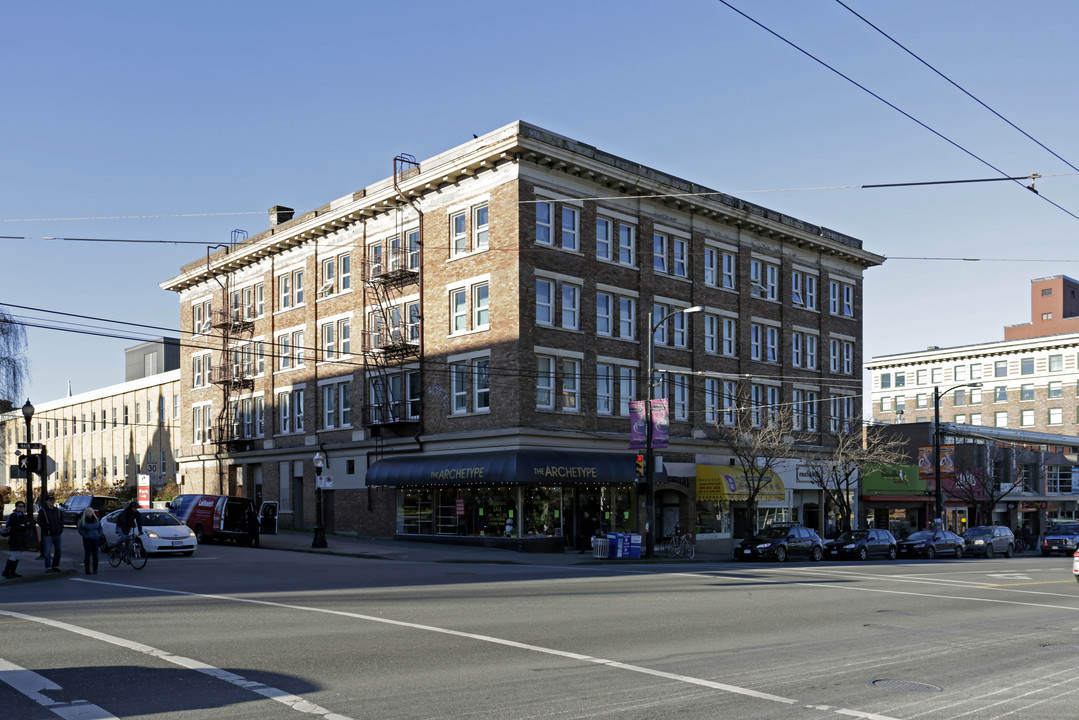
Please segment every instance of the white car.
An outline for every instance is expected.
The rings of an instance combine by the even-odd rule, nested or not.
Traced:
[[[141,540],[147,553],[181,553],[185,555],[192,555],[198,544],[195,533],[167,510],[151,509],[143,508],[139,510],[143,527]],[[106,540],[110,545],[119,540],[120,534],[116,524],[123,510],[119,510],[105,516],[101,521],[102,527]]]
[[[1073,565],[1072,572],[1078,582],[1079,580],[1079,549],[1073,555]]]

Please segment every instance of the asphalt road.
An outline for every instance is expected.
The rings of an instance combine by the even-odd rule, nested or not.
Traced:
[[[1079,587],[1070,574],[1070,558],[1028,556],[1011,559],[913,562],[649,565],[528,565],[396,562],[208,545],[189,558],[152,557],[145,570],[103,567],[97,577],[71,576],[0,588],[0,717],[24,720],[136,718],[379,719],[403,718],[548,719],[607,718],[828,718],[905,719],[1074,718],[1079,694],[1074,676],[1079,650]]]

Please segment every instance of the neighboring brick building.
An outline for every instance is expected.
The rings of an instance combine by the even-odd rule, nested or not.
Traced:
[[[629,441],[629,401],[646,397],[647,316],[674,313],[655,333],[655,367],[670,408],[671,443],[657,490],[658,534],[680,527],[730,542],[732,494],[697,492],[697,465],[730,467],[714,427],[739,400],[762,406],[794,405],[805,447],[820,447],[831,424],[860,416],[862,272],[884,261],[852,238],[698,186],[522,122],[512,124],[425,161],[397,157],[393,176],[295,218],[289,208],[274,207],[269,230],[187,265],[162,287],[179,293],[183,330],[181,403],[184,415],[181,466],[183,491],[243,494],[281,501],[282,523],[304,528],[316,523],[314,453],[322,451],[335,488],[326,494],[326,527],[368,535],[421,535],[571,546],[596,529],[639,531],[642,526]],[[761,505],[774,516],[796,513],[820,522],[819,494],[800,486],[792,465],[785,492]],[[675,311],[701,305],[694,315]]]

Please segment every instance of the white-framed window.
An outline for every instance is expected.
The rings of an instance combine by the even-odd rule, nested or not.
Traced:
[[[626,224],[619,224],[618,229],[618,264],[629,266],[635,266],[636,246],[636,227]]]
[[[490,310],[489,285],[487,282],[478,283],[472,287],[472,329],[476,330],[489,328],[490,324],[489,314]]]
[[[612,233],[613,221],[602,217],[596,219],[596,255],[597,259],[609,261],[613,260],[613,237]]]
[[[542,201],[536,203],[536,244],[552,246],[554,242],[554,236],[552,220],[555,205],[551,202]]]
[[[996,427],[1008,427],[1008,411],[996,411],[994,415],[994,421]]]
[[[336,379],[320,382],[320,388],[322,399],[321,428],[325,430],[350,427],[351,422],[351,380],[344,380]]]
[[[1063,408],[1049,408],[1048,413],[1048,425],[1063,425]]]
[[[285,310],[294,308],[304,304],[304,270],[301,268],[278,275],[279,303],[278,310]]]
[[[1049,398],[1063,398],[1063,385],[1061,381],[1049,381],[1047,389]]]
[[[332,361],[351,355],[350,330],[350,318],[340,318],[325,322],[320,327],[322,361]]]
[[[1034,426],[1035,422],[1035,413],[1033,409],[1023,409],[1021,412],[1021,426],[1028,427]]]
[[[704,385],[705,417],[705,422],[711,425],[715,425],[719,422],[720,414],[720,403],[721,399],[720,390],[720,385],[721,381],[715,378],[706,378]]]
[[[817,310],[817,286],[818,280],[817,276],[805,271],[799,270],[792,270],[792,302],[796,306],[811,310]]]
[[[304,389],[293,389],[277,393],[278,419],[278,434],[284,434],[300,433],[304,431]]]
[[[673,420],[685,422],[689,420],[690,385],[689,376],[682,374],[674,374],[672,386],[671,411],[671,416]]]
[[[614,366],[609,363],[596,363],[596,411],[598,415],[609,416],[613,414],[615,398],[615,383]]]
[[[490,411],[490,356],[486,353],[465,356],[455,356],[450,359],[451,413],[456,415]]]
[[[554,409],[555,357],[547,355],[537,355],[536,404],[537,409],[544,410]]]
[[[209,386],[212,381],[212,352],[206,352],[192,356],[192,387],[196,388]]]
[[[793,331],[791,335],[791,361],[793,366],[799,368],[805,367],[806,360],[805,345],[806,333],[803,331]]]
[[[719,286],[726,289],[735,289],[737,280],[737,264],[735,254],[728,252],[722,252],[720,257],[721,263],[721,273]]]
[[[686,348],[687,344],[689,319],[685,313],[676,313],[671,317],[672,329],[672,346],[680,348]]]
[[[555,288],[555,281],[544,278],[537,278],[536,283],[536,320],[537,324],[547,326],[553,326],[554,322],[554,312],[555,300],[554,296]]]
[[[706,353],[713,354],[718,354],[719,349],[720,327],[720,317],[711,313],[705,313],[704,318],[704,348]]]
[[[614,308],[615,297],[612,293],[604,292],[597,292],[596,297],[596,314],[597,334],[604,336],[613,336]]]
[[[851,375],[854,373],[854,343],[849,341],[843,341],[842,346],[843,357],[842,364],[842,371],[844,374]]]
[[[621,365],[618,368],[618,405],[619,409],[618,413],[620,417],[629,417],[630,413],[630,404],[636,396],[636,367]]]
[[[566,412],[571,412],[575,413],[580,411],[581,360],[574,358],[562,357],[560,361],[561,411]]]
[[[579,248],[578,238],[579,234],[579,211],[573,207],[563,205],[561,209],[561,246],[563,250],[573,251],[577,251]]]
[[[666,274],[668,271],[668,235],[656,232],[653,235],[653,268],[655,272]]]
[[[197,335],[209,333],[211,328],[212,320],[212,301],[209,299],[195,301],[192,306],[192,334]]]
[[[756,323],[751,323],[750,330],[750,359],[758,361],[763,360],[764,327]]]
[[[852,317],[854,316],[854,285],[846,282],[833,280],[829,282],[829,309],[831,314]]]
[[[450,239],[451,257],[462,255],[468,252],[469,246],[467,231],[467,212],[458,212],[450,215]]]
[[[562,321],[561,326],[565,329],[578,329],[579,325],[579,318],[581,291],[580,286],[569,283],[561,283],[561,313]]]
[[[1052,373],[1058,373],[1063,371],[1063,355],[1059,354],[1055,354],[1048,357],[1048,371]]]
[[[723,317],[721,321],[722,333],[722,338],[720,348],[720,354],[727,357],[737,357],[737,344],[736,340],[737,330],[737,322],[735,318],[727,317]]]
[[[473,245],[472,249],[475,251],[486,250],[489,246],[489,209],[487,204],[483,204],[473,208]]]
[[[714,287],[718,285],[718,276],[719,250],[711,247],[705,247],[703,257],[704,281],[706,285]]]
[[[769,362],[779,362],[779,328],[768,326],[765,329],[765,359]]]
[[[829,346],[830,363],[829,368],[832,373],[839,373],[841,368],[842,348],[842,344],[840,340],[834,339],[830,339]]]
[[[756,297],[774,301],[779,299],[778,281],[779,277],[779,265],[753,258],[750,262],[750,272],[751,294]]]
[[[213,441],[212,425],[213,421],[212,403],[200,403],[192,407],[193,444],[198,445],[209,443]]]
[[[630,297],[620,296],[618,299],[618,321],[619,337],[630,340],[635,339],[636,317],[636,300]]]
[[[265,311],[265,292],[264,283],[259,283],[245,288],[239,291],[242,298],[242,311],[244,319],[250,320],[258,318],[263,316]]]
[[[672,241],[672,267],[671,271],[673,276],[683,278],[688,278],[688,241],[681,238],[674,238]]]

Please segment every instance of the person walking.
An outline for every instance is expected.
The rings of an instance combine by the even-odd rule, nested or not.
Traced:
[[[77,522],[78,532],[82,538],[84,553],[84,565],[85,575],[97,574],[99,562],[99,550],[103,536],[102,526],[93,508],[87,507]]]
[[[37,525],[41,531],[41,543],[46,572],[61,572],[59,566],[62,550],[62,536],[64,528],[62,516],[55,503],[55,495],[49,494],[46,498],[45,502],[37,517]]]
[[[15,503],[15,510],[8,516],[6,524],[9,532],[8,539],[10,554],[2,574],[4,578],[12,578],[23,577],[15,571],[22,553],[27,548],[30,529],[30,519],[26,512],[26,504],[22,501]]]
[[[246,527],[249,540],[253,547],[260,548],[260,519],[258,514],[255,510],[253,506],[249,506],[246,511]]]

